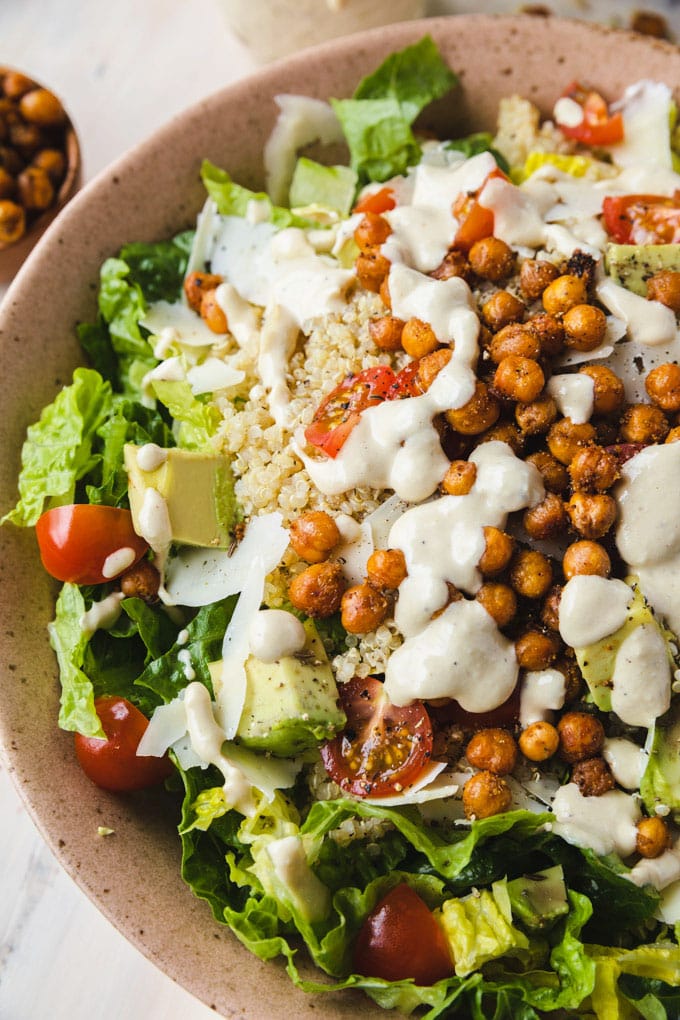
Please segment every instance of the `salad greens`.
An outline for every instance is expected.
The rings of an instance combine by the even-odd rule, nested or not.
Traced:
[[[259,801],[253,818],[228,808],[217,768],[183,767],[176,761],[184,788],[180,825],[183,877],[198,897],[263,961],[282,955],[293,983],[311,992],[361,988],[383,1007],[424,1016],[532,1020],[558,1009],[606,1020],[618,1017],[671,1018],[680,1015],[680,951],[672,931],[654,925],[659,893],[628,881],[623,863],[568,844],[551,831],[552,814],[515,810],[459,826],[451,821],[429,826],[415,806],[388,807],[361,799],[310,800],[304,785]],[[178,299],[193,236],[184,232],[168,242],[129,245],[102,265],[98,320],[78,327],[82,345],[94,368],[81,368],[29,431],[22,455],[19,503],[3,520],[29,527],[50,507],[81,500],[118,507],[128,505],[123,450],[126,443],[207,450],[220,420],[215,407],[193,394],[188,381],[152,379],[144,395],[141,380],[158,364],[142,321],[151,301]],[[115,691],[146,713],[173,701],[187,685],[187,656],[197,681],[213,693],[209,664],[221,658],[224,635],[239,598],[235,594],[199,609],[182,630],[162,609],[135,598],[121,599],[122,616],[110,628],[92,633],[80,625],[90,606],[112,591],[64,584],[49,633],[60,667],[62,692],[59,726],[89,736],[104,736],[94,705],[95,698]],[[351,151],[351,169],[321,167],[309,160],[299,161],[291,190],[291,205],[304,208],[317,203],[344,216],[349,212],[358,183],[386,180],[420,160],[422,150],[412,124],[427,104],[447,93],[458,81],[427,38],[390,58],[359,85],[353,98],[333,102]],[[440,918],[454,952],[457,973],[429,987],[353,974],[352,950],[358,931],[381,898],[400,881],[411,886]],[[306,226],[313,221],[233,182],[227,173],[205,160],[201,173],[207,191],[222,215],[244,216],[253,200],[266,204],[275,227]],[[310,916],[305,899],[275,871],[267,848],[283,838],[300,840],[314,873],[329,895],[322,917]],[[563,908],[542,927],[533,925],[514,903],[514,881],[548,868],[557,869],[566,893]],[[448,144],[468,155],[494,150],[490,135],[478,134]],[[329,981],[311,980],[298,964],[300,938]],[[345,640],[336,617],[318,624],[327,645]]]

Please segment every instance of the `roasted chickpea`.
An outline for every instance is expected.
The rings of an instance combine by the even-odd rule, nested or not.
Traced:
[[[568,467],[573,489],[588,492],[602,492],[610,488],[620,478],[620,464],[618,458],[611,452],[600,446],[592,445],[578,450]]]
[[[348,633],[359,634],[368,633],[376,629],[386,618],[390,606],[389,599],[381,592],[368,583],[362,583],[346,590],[342,596],[341,603],[341,621],[343,626]]]
[[[403,320],[390,315],[377,317],[369,321],[369,334],[372,340],[379,349],[393,352],[402,349],[402,332],[405,324]]]
[[[444,257],[440,265],[430,272],[428,275],[434,279],[439,280],[446,280],[454,277],[458,277],[468,281],[472,274],[471,267],[464,253],[455,249],[451,249]]]
[[[516,356],[508,356],[503,359],[497,367],[494,377],[494,389],[503,396],[522,403],[529,403],[536,400],[545,385],[545,377],[543,371],[537,361],[527,358]]]
[[[382,215],[366,211],[354,232],[354,240],[363,253],[383,244],[392,233],[392,229],[389,223]]]
[[[672,842],[669,828],[662,818],[657,816],[643,818],[637,823],[636,850],[644,858],[655,858],[671,847]]]
[[[619,424],[620,437],[624,442],[650,444],[662,443],[670,430],[670,426],[663,412],[659,407],[647,404],[633,404],[624,411]]]
[[[491,236],[478,240],[471,246],[468,256],[470,264],[475,274],[483,279],[497,282],[511,275],[513,271],[516,259],[515,253],[505,242],[498,238]]]
[[[668,270],[661,270],[648,279],[646,286],[646,295],[648,300],[657,301],[671,309],[676,315],[680,314],[680,272]]]
[[[355,262],[355,270],[358,282],[366,290],[377,293],[381,290],[381,286],[389,274],[390,266],[390,261],[375,248],[363,251],[357,258]]]
[[[559,608],[563,589],[561,585],[553,585],[548,592],[544,600],[541,610],[541,623],[547,628],[552,631],[559,632]]]
[[[65,112],[58,98],[48,90],[41,88],[37,88],[23,94],[19,102],[19,110],[26,121],[47,127],[51,127],[62,124],[65,119]]]
[[[605,337],[607,322],[605,314],[601,309],[589,304],[578,304],[569,309],[564,315],[562,320],[565,332],[565,343],[567,347],[573,350],[585,352],[593,350],[601,345]]]
[[[615,785],[613,776],[607,762],[600,756],[590,758],[576,763],[571,772],[571,781],[577,785],[582,796],[587,797],[598,797],[613,789]]]
[[[331,552],[341,541],[341,535],[336,523],[330,515],[324,511],[310,511],[301,515],[292,522],[289,529],[289,538],[291,546],[300,557],[310,563],[319,563],[327,560]]]
[[[124,572],[119,579],[121,591],[126,598],[136,597],[141,599],[148,604],[157,603],[160,584],[160,573],[150,560],[145,558]]]
[[[403,552],[398,549],[374,550],[367,560],[367,579],[370,585],[379,589],[397,589],[407,575],[406,561]]]
[[[541,434],[547,432],[556,419],[558,413],[557,406],[553,398],[548,394],[541,394],[537,399],[527,403],[518,403],[515,408],[515,419],[522,432],[527,436]]]
[[[25,232],[26,225],[24,209],[16,203],[8,199],[0,200],[0,248],[12,244],[21,238]]]
[[[569,465],[571,461],[580,449],[594,442],[596,437],[596,429],[588,422],[576,425],[568,416],[555,423],[550,429],[547,436],[547,444],[551,454],[559,461],[565,465]]]
[[[592,540],[603,537],[613,525],[617,516],[617,507],[616,502],[611,496],[604,494],[592,494],[575,492],[567,504],[567,511],[572,526],[583,538]]]
[[[66,158],[63,152],[59,150],[50,148],[44,148],[35,155],[32,162],[33,166],[37,167],[45,171],[51,179],[53,183],[59,182],[64,176],[66,169]]]
[[[587,287],[590,287],[594,282],[597,263],[593,256],[577,248],[570,256],[567,261],[566,268],[566,273],[579,277],[583,280]]]
[[[459,408],[449,410],[445,412],[446,419],[453,429],[465,435],[476,435],[491,427],[497,420],[500,414],[500,405],[498,401],[490,392],[486,384],[478,380],[475,386],[475,392],[473,396],[466,404]]]
[[[541,474],[545,488],[551,492],[562,493],[567,490],[569,483],[567,468],[547,451],[538,451],[526,457],[527,463],[533,464]]]
[[[21,98],[24,94],[36,88],[36,83],[30,78],[18,71],[9,70],[4,73],[2,80],[2,91],[7,98],[16,100]]]
[[[517,601],[514,591],[509,585],[493,582],[485,582],[477,592],[475,597],[494,620],[499,628],[506,627],[515,617],[517,610]]]
[[[465,754],[470,764],[479,769],[488,771],[497,775],[506,775],[513,771],[517,763],[518,751],[516,742],[512,734],[507,729],[499,728],[488,728],[477,731],[467,744]]]
[[[541,502],[526,510],[523,516],[523,522],[525,530],[530,538],[537,540],[548,539],[556,536],[566,529],[568,522],[568,518],[563,501],[560,496],[549,491]]]
[[[483,303],[482,310],[482,317],[487,326],[495,332],[510,323],[521,321],[525,312],[525,306],[519,299],[509,292],[504,290],[499,290]]]
[[[540,313],[533,316],[524,323],[526,328],[538,340],[542,356],[552,358],[561,352],[565,344],[565,338],[564,329],[559,319],[545,313]]]
[[[495,441],[503,442],[510,446],[514,453],[520,455],[524,447],[524,437],[516,425],[507,421],[503,421],[497,423],[478,437],[477,444]]]
[[[492,336],[488,348],[491,359],[497,365],[505,358],[511,355],[534,359],[539,357],[541,350],[539,341],[522,323],[512,323],[505,326]]]
[[[14,177],[6,171],[4,167],[0,165],[0,200],[10,198],[14,195],[16,188],[16,182]]]
[[[670,430],[664,442],[667,444],[680,441],[680,426],[676,426]]]
[[[552,584],[553,576],[552,566],[549,559],[537,550],[521,549],[517,553],[511,566],[510,573],[510,582],[513,588],[519,595],[532,599],[544,598]]]
[[[569,704],[575,701],[581,697],[584,686],[584,682],[577,662],[575,658],[566,655],[561,657],[555,662],[553,667],[564,675],[565,683],[565,704]]]
[[[288,594],[290,601],[294,607],[310,616],[320,618],[328,617],[339,610],[345,586],[341,565],[335,562],[324,562],[309,566],[290,582]]]
[[[214,290],[223,282],[223,277],[217,274],[211,274],[199,272],[192,272],[187,275],[184,281],[183,287],[185,296],[190,307],[196,312],[200,312],[201,304],[204,293]]]
[[[515,640],[515,651],[518,663],[521,668],[528,670],[544,670],[549,668],[554,662],[560,650],[560,638],[556,632],[545,633],[538,630],[532,629],[527,631]]]
[[[17,184],[20,200],[26,210],[46,210],[52,203],[54,199],[54,187],[49,177],[45,171],[36,167],[27,167],[17,176]]]
[[[451,462],[445,476],[441,484],[442,490],[449,495],[465,495],[469,493],[476,479],[477,469],[474,462],[463,460],[456,460]]]
[[[476,819],[489,817],[509,810],[512,803],[512,794],[507,782],[500,776],[488,771],[482,771],[473,775],[464,785],[462,797],[465,814],[468,819]]]
[[[427,391],[436,377],[442,369],[450,360],[452,356],[452,350],[447,347],[443,347],[428,355],[419,361],[417,372],[418,382],[425,393]]]
[[[551,315],[563,315],[576,305],[584,304],[587,299],[587,285],[581,277],[573,274],[565,274],[558,277],[545,288],[542,294],[542,303],[546,312]]]
[[[389,275],[386,275],[380,284],[378,291],[381,300],[387,309],[391,309],[391,298],[389,290]]]
[[[546,260],[526,259],[522,263],[520,269],[520,288],[525,299],[531,302],[540,298],[546,287],[558,277],[559,271],[556,266]]]
[[[587,575],[598,576],[608,578],[611,572],[611,560],[605,548],[597,542],[586,540],[582,540],[573,543],[565,550],[562,567],[566,580],[578,575]]]
[[[680,411],[680,366],[675,363],[666,363],[656,367],[649,372],[645,381],[645,388],[651,400],[665,412],[674,413]],[[675,274],[680,278],[680,273]]]
[[[26,159],[32,158],[36,151],[43,144],[43,135],[41,129],[36,125],[19,122],[9,126],[9,136],[10,142],[21,154]]]
[[[594,757],[601,752],[604,742],[605,736],[602,724],[595,716],[581,712],[568,712],[561,717],[557,726],[560,739],[560,755],[567,763],[572,764]]]
[[[547,760],[555,754],[559,746],[559,734],[553,725],[545,721],[538,721],[531,724],[524,729],[519,738],[519,747],[524,757],[533,762],[542,762]]]
[[[605,366],[597,365],[584,365],[579,368],[579,372],[588,376],[593,380],[594,388],[593,398],[594,402],[593,410],[596,415],[606,415],[618,412],[623,406],[625,399],[625,392],[622,380],[610,369]]]
[[[201,317],[213,333],[220,334],[227,333],[228,325],[226,314],[218,302],[216,290],[205,290],[201,300],[200,313]]]
[[[485,542],[485,550],[478,564],[480,571],[486,576],[493,576],[503,571],[510,561],[514,550],[514,541],[508,534],[494,527],[486,526],[483,530]]]
[[[432,353],[439,347],[439,342],[431,326],[417,318],[411,318],[405,322],[402,332],[401,339],[402,346],[408,355],[414,359],[419,359]]]

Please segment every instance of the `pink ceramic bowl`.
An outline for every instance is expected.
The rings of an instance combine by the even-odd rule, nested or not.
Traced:
[[[326,44],[274,66],[203,101],[165,127],[102,174],[79,194],[54,222],[17,277],[0,312],[2,383],[0,512],[13,506],[21,445],[26,427],[70,376],[81,357],[73,328],[76,322],[93,318],[99,264],[128,240],[158,240],[190,225],[204,198],[197,170],[204,156],[228,168],[236,180],[250,187],[262,186],[262,149],[277,114],[271,97],[281,92],[343,97],[390,52],[431,33],[461,78],[461,89],[429,114],[426,127],[445,127],[454,137],[493,126],[499,98],[518,91],[548,112],[561,84],[580,78],[606,94],[617,96],[632,77],[664,79],[680,95],[680,51],[667,44],[582,23],[537,17],[466,16],[407,23]],[[214,921],[206,904],[195,899],[179,878],[178,806],[161,793],[127,799],[104,793],[90,784],[74,760],[71,737],[57,730],[57,668],[44,628],[52,615],[55,587],[41,569],[33,535],[7,526],[0,531],[0,608],[3,681],[0,699],[0,738],[4,759],[43,834],[66,869],[112,922],[143,952],[174,979],[227,1017],[379,1017],[383,1012],[356,993],[311,998],[293,988],[279,963],[262,964]],[[103,824],[115,830],[115,837],[98,839],[97,828]]]

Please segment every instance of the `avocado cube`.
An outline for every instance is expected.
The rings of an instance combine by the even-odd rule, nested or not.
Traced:
[[[233,528],[239,516],[234,493],[234,482],[229,460],[220,454],[172,448],[163,451],[163,461],[151,470],[144,470],[139,464],[139,454],[143,447],[126,444],[124,451],[125,466],[128,472],[130,505],[135,529],[140,532],[139,519],[146,491],[153,488],[166,500],[173,542],[186,545],[217,548],[228,548],[233,540]]]
[[[642,245],[609,243],[606,248],[605,261],[607,272],[616,283],[641,296],[646,298],[646,285],[649,278],[661,270],[680,271],[680,248],[679,244],[653,245]]]
[[[234,740],[248,748],[282,757],[293,757],[334,737],[345,726],[346,716],[340,707],[337,686],[322,642],[312,621],[308,619],[303,625],[308,636],[305,645],[299,653],[271,662],[265,662],[250,655],[245,664],[246,680],[246,699]],[[209,665],[214,686],[220,687],[222,660]]]

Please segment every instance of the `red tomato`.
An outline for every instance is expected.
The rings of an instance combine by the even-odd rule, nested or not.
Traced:
[[[603,202],[603,215],[605,227],[614,241],[621,244],[680,244],[680,191],[676,191],[673,196],[631,195],[605,198]]]
[[[347,717],[347,724],[344,732],[321,748],[322,759],[327,772],[344,791],[361,798],[387,796],[400,792],[417,778],[422,769],[430,760],[433,740],[432,726],[426,709],[421,702],[399,708],[389,702],[382,683],[374,677],[364,679],[357,677],[340,686],[340,698]]]
[[[428,986],[454,974],[454,967],[443,930],[420,896],[406,884],[400,884],[389,892],[366,919],[358,935],[354,950],[353,964],[356,972],[362,975],[396,981],[412,978],[417,985]]]
[[[443,725],[447,723],[456,723],[465,729],[474,731],[491,727],[499,727],[504,728],[511,727],[519,720],[520,696],[520,687],[518,683],[509,698],[502,704],[496,708],[487,712],[473,713],[464,710],[455,699],[438,708],[430,709],[437,723]]]
[[[99,584],[113,579],[138,561],[147,552],[148,544],[134,532],[131,511],[102,505],[72,504],[54,508],[44,513],[36,523],[36,534],[43,566],[52,576],[62,581],[80,584]],[[131,549],[131,555],[120,570],[105,574],[103,570],[108,557],[122,549]]]
[[[107,739],[86,737],[79,734],[75,734],[75,750],[80,765],[90,780],[103,789],[115,792],[127,792],[159,784],[172,772],[173,766],[167,757],[136,756],[137,747],[148,725],[148,720],[137,708],[124,698],[113,696],[105,696],[95,700],[95,707]]]
[[[393,190],[388,187],[384,187],[379,190],[365,195],[358,201],[353,210],[354,213],[363,213],[370,212],[378,214],[391,210],[396,207],[396,201]]]
[[[624,128],[622,115],[619,111],[611,115],[606,102],[600,94],[574,82],[563,92],[563,97],[571,99],[582,108],[583,118],[579,124],[571,126],[558,122],[558,126],[564,136],[587,145],[610,145],[622,141],[624,136]]]
[[[391,389],[396,381],[395,373],[388,366],[377,366],[348,377],[326,397],[322,401],[316,411],[311,424],[305,431],[305,437],[309,443],[320,448],[329,456],[334,458],[357,423],[362,411],[394,397]]]
[[[458,227],[454,242],[454,247],[467,253],[475,242],[489,236],[493,235],[494,227],[494,215],[492,211],[479,203],[478,198],[488,180],[499,177],[508,180],[507,176],[499,168],[490,172],[478,190],[471,194],[463,193],[455,200],[452,211],[458,222]]]
[[[420,396],[424,392],[418,378],[419,358],[410,362],[396,374],[394,381],[390,389],[390,393],[388,399],[402,399],[408,397]]]

